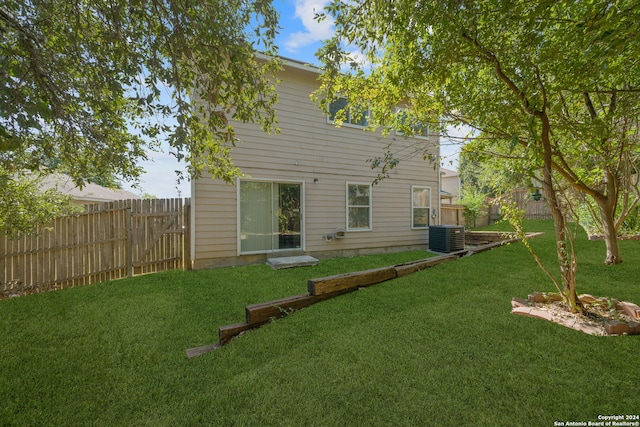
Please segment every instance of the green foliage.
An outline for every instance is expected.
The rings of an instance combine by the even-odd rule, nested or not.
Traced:
[[[476,227],[476,222],[479,217],[486,212],[486,195],[473,189],[465,188],[461,193],[461,198],[459,203],[464,206],[464,210],[463,214],[466,219],[466,224],[469,226]]]
[[[460,179],[461,188],[465,191],[470,191],[476,193],[480,193],[484,194],[488,197],[495,197],[494,190],[490,184],[486,180],[484,172],[485,159],[479,156],[477,156],[465,146],[459,156],[459,162],[458,171]]]
[[[636,235],[640,234],[640,206],[637,205],[631,210],[629,214],[626,218],[620,231],[624,234],[632,235]]]
[[[519,207],[517,203],[506,196],[499,200],[503,215],[503,220],[513,228],[515,237],[520,238],[523,244],[527,249],[539,267],[555,286],[569,310],[574,313],[580,312],[582,306],[579,300],[576,288],[577,262],[577,255],[575,247],[578,225],[574,223],[576,229],[572,229],[567,221],[559,233],[558,222],[554,224],[554,232],[557,260],[559,264],[559,274],[553,272],[542,259],[532,245],[525,231],[524,220],[525,211]]]
[[[580,220],[580,224],[590,236],[602,236],[604,232],[598,211],[598,207],[592,200],[582,197],[573,201],[575,211]],[[620,200],[617,207],[616,216],[620,224],[617,230],[618,236],[635,236],[640,234],[640,206],[636,204],[633,208],[629,209],[623,216],[624,202]],[[624,198],[624,195],[620,195],[620,199]]]
[[[9,176],[0,170],[0,233],[7,233],[14,238],[23,233],[31,233],[36,231],[36,227],[47,226],[57,217],[79,212],[82,208],[71,204],[71,198],[53,189],[49,189],[43,192],[40,191],[41,178],[33,175]]]
[[[499,141],[484,134],[483,134],[466,144],[461,154],[461,173],[466,182],[494,197],[498,197],[503,194],[518,188],[529,187],[539,179],[541,164],[540,160],[530,151],[528,152],[517,145],[501,145]]]
[[[640,10],[634,0],[578,2],[572,1],[546,2],[484,0],[471,2],[430,2],[370,0],[352,1],[334,0],[325,12],[335,18],[336,34],[319,53],[326,66],[321,93],[328,99],[342,92],[355,102],[371,104],[372,123],[385,126],[394,122],[391,106],[404,101],[421,121],[438,118],[443,125],[468,125],[481,135],[470,150],[482,152],[483,157],[502,161],[513,178],[530,180],[543,165],[550,166],[561,180],[598,202],[604,220],[612,211],[619,194],[629,193],[636,202],[639,197],[629,178],[636,173],[640,147],[638,118],[640,110],[640,63],[636,60],[640,52]],[[354,62],[350,50],[358,50],[365,63]],[[635,204],[631,199],[621,215]]]
[[[581,226],[590,236],[602,236],[603,232],[602,223],[598,221],[597,208],[594,203],[584,198],[578,198],[573,200],[574,210]]]
[[[229,181],[238,173],[230,158],[231,149],[237,141],[230,121],[257,122],[266,130],[274,130],[275,112],[274,73],[279,67],[276,60],[257,60],[257,48],[268,54],[275,53],[274,39],[277,28],[277,12],[270,2],[259,0],[208,0],[193,2],[170,0],[147,1],[137,0],[24,1],[8,0],[0,5],[0,56],[2,64],[0,75],[0,166],[10,178],[21,171],[48,172],[50,159],[56,159],[58,169],[70,175],[78,185],[94,177],[119,177],[127,181],[140,177],[139,162],[164,139],[170,146],[171,154],[188,165],[187,175],[196,177],[205,172]]]
[[[565,302],[569,300],[566,289],[563,288],[562,284],[562,279],[558,279],[545,265],[531,244],[524,227],[524,218],[525,212],[514,202],[507,199],[500,200],[503,216],[503,220],[510,225],[513,230],[512,236],[519,238],[532,256],[540,269],[544,272],[554,285]]]

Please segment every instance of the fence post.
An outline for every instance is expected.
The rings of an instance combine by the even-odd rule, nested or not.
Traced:
[[[132,221],[132,213],[131,204],[126,208],[125,213],[126,237],[127,237],[126,244],[126,251],[127,273],[127,277],[133,277],[133,256]]]
[[[184,201],[183,218],[183,270],[191,270],[191,240],[190,236],[191,218],[191,199],[186,197]]]

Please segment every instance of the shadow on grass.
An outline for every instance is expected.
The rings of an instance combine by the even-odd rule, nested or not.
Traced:
[[[378,258],[330,260],[310,270],[276,272],[265,266],[190,272],[175,271],[0,302],[0,425],[151,425],[372,426],[477,425],[510,426],[553,425],[554,421],[596,422],[599,414],[636,414],[640,372],[634,362],[638,346],[634,336],[627,339],[592,337],[551,323],[510,315],[510,298],[537,290],[554,290],[521,244],[514,244],[367,288],[301,310],[216,351],[187,361],[183,351],[195,343],[214,342],[217,327],[244,319],[243,306],[302,293],[309,278],[392,265],[423,257],[425,252]],[[623,242],[624,263],[613,267],[603,265],[604,242],[578,241],[578,292],[614,296],[624,300],[639,301],[640,242]],[[548,234],[531,242],[543,257],[554,263],[554,243]],[[527,230],[549,231],[549,223],[532,223]]]

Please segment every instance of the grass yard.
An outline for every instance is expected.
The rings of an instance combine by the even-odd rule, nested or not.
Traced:
[[[193,272],[173,271],[67,290],[0,301],[0,425],[186,426],[191,425],[230,426],[553,426],[555,421],[598,421],[598,415],[640,414],[638,399],[640,337],[594,337],[551,323],[510,314],[510,298],[553,289],[522,244],[512,244],[316,304],[247,334],[216,351],[188,360],[185,349],[217,342],[217,327],[245,320],[243,306],[306,292],[306,279],[395,264],[426,257],[424,251],[323,261],[320,266],[274,271],[263,265]],[[640,303],[640,241],[621,241],[624,264],[605,267],[603,241],[589,242],[583,234],[577,244],[579,259],[579,292]],[[546,231],[547,235],[531,240],[544,259],[555,262],[551,222],[528,222],[528,231]]]

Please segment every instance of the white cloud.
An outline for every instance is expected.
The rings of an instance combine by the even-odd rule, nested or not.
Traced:
[[[178,162],[175,157],[169,154],[165,151],[161,152],[155,151],[153,152],[148,152],[149,159],[138,164],[144,168],[145,172],[142,176],[140,182],[139,187],[134,188],[131,183],[123,182],[123,189],[127,190],[140,195],[147,193],[155,196],[159,198],[171,198],[178,197],[178,193],[183,197],[190,197],[190,184],[187,180],[177,184],[177,176],[175,170],[185,170],[184,164]]]
[[[325,6],[329,4],[329,0],[296,0],[294,17],[300,20],[306,31],[301,31],[290,34],[288,39],[285,43],[286,50],[290,52],[297,52],[302,48],[329,38],[334,34],[334,21],[332,17],[328,16],[323,21],[319,22],[315,19],[315,14],[323,12]]]
[[[371,67],[371,63],[362,52],[362,51],[351,46],[345,46],[345,48],[349,53],[352,62],[354,62],[359,65],[360,68],[364,70],[369,70]],[[342,68],[344,72],[350,68],[350,64],[344,64]]]

